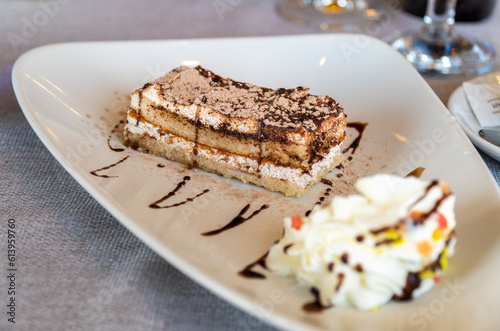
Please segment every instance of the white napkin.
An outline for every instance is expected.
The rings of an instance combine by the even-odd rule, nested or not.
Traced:
[[[495,72],[489,74],[477,77],[463,84],[464,91],[470,107],[475,115],[478,121],[482,127],[491,127],[500,126],[500,72]]]

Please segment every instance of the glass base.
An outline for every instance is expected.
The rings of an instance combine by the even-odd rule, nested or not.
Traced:
[[[491,71],[494,65],[495,52],[491,45],[484,42],[471,39],[466,39],[456,34],[452,39],[436,40],[429,39],[425,34],[417,33],[407,33],[396,39],[390,43],[392,47],[401,53],[419,72],[433,74],[458,75],[470,75],[483,74]]]
[[[336,2],[344,6],[334,5],[314,6],[314,0],[281,0],[277,7],[278,12],[287,19],[296,23],[312,26],[321,30],[335,30],[357,32],[371,22],[377,22],[380,18],[380,11],[384,5],[381,3],[377,5],[378,1],[371,1],[369,6],[367,0],[346,0]]]

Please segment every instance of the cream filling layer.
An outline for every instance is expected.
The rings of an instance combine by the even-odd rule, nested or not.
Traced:
[[[329,153],[320,161],[313,164],[310,170],[305,173],[301,169],[279,166],[271,163],[263,162],[259,165],[258,161],[252,158],[228,153],[220,153],[217,149],[200,146],[197,147],[197,155],[218,163],[228,168],[235,170],[284,180],[304,188],[317,181],[317,177],[320,171],[331,166],[335,159],[341,152],[340,148],[341,144],[338,144],[330,149]],[[171,134],[161,134],[159,127],[147,122],[139,121],[134,117],[128,116],[125,130],[133,134],[146,135],[157,140],[162,141],[170,145],[180,147],[184,150],[186,154],[193,154],[194,142],[185,139]]]

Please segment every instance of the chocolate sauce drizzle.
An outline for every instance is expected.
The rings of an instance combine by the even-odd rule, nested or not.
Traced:
[[[351,150],[351,154],[354,154],[359,146],[363,136],[363,134],[368,124],[369,123],[355,122],[350,122],[352,123],[347,123],[346,127],[350,127],[356,129],[358,133],[358,135],[349,146],[341,152],[345,154]],[[326,198],[330,193],[332,189],[327,189],[315,204],[316,205],[320,205]],[[321,183],[332,187],[333,183],[330,179],[322,178]],[[313,209],[305,211],[305,217],[309,216]],[[344,166],[342,163],[338,165],[335,167],[340,170],[344,168]],[[338,179],[343,176],[342,172],[336,175]],[[350,156],[346,159],[351,162],[352,156]]]
[[[126,156],[117,162],[108,166],[92,171],[89,173],[91,174],[98,177],[105,178],[115,178],[119,176],[100,175],[96,173],[98,172],[112,168],[123,162],[129,158],[129,156]]]
[[[139,126],[142,115],[142,109],[141,105],[143,97],[141,92],[140,94],[139,92],[139,97],[137,111],[137,124],[135,125]]]
[[[319,290],[314,287],[313,286],[310,290],[310,291],[313,295],[315,299],[313,302],[305,303],[302,307],[303,310],[307,312],[316,313],[322,312],[325,309],[333,307],[333,305],[327,306],[323,306],[320,302],[320,294]]]
[[[261,119],[258,123],[258,134],[257,139],[259,143],[259,153],[257,163],[257,177],[259,178],[261,177],[260,173],[260,169],[262,162],[263,158],[262,154],[263,154],[262,140],[262,136],[264,125],[264,123]]]
[[[159,204],[172,197],[184,186],[185,186],[187,182],[191,179],[189,176],[185,176],[182,181],[178,183],[174,189],[166,195],[160,199],[154,202],[149,205],[149,208],[156,209],[165,209],[180,206],[193,201],[197,198],[209,192],[208,188],[204,190],[200,193],[190,198],[186,198],[186,200],[172,205],[164,206],[160,206]]]
[[[422,174],[426,169],[427,168],[421,167],[417,167],[406,175],[405,177],[410,177],[412,176],[417,178],[421,178]]]
[[[408,208],[409,217],[400,219],[395,225],[391,226],[386,226],[378,229],[370,230],[371,233],[375,234],[375,235],[393,228],[397,230],[408,222],[408,218],[413,221],[413,225],[422,225],[429,217],[431,215],[436,212],[439,207],[443,202],[447,198],[452,194],[449,192],[444,192],[441,198],[437,200],[434,206],[428,211],[424,213],[418,212],[410,212],[413,207],[418,204],[421,200],[425,198],[431,189],[440,184],[438,180],[434,180],[427,186],[423,195],[421,196],[411,205]],[[389,243],[394,240],[384,240],[376,244],[379,245]]]
[[[258,209],[253,212],[249,217],[245,218],[243,216],[248,210],[250,208],[250,204],[247,204],[240,212],[232,221],[221,228],[211,231],[203,233],[201,234],[204,236],[209,236],[216,235],[240,225],[249,220],[258,214],[263,210],[268,208],[269,206],[265,204],[263,205]]]
[[[166,206],[159,206],[157,203],[159,202],[156,202],[152,204],[149,205],[150,208],[157,209],[166,209],[174,207],[177,207],[193,201],[197,198],[209,192],[209,191],[207,188],[200,193],[191,198],[186,198],[186,200],[181,202]]]
[[[402,291],[402,295],[394,295],[391,300],[400,301],[405,301],[413,299],[413,291],[420,287],[421,283],[421,280],[418,273],[409,272],[407,275],[405,286]],[[441,259],[444,249],[438,256],[436,260],[432,263],[425,267],[424,270],[430,270],[433,272],[435,272],[442,269],[441,263]],[[452,230],[445,244],[447,248],[453,237],[455,237],[455,230]]]
[[[343,273],[339,273],[338,276],[338,282],[336,287],[336,291],[338,292],[343,283],[343,282],[345,275]]]
[[[322,183],[329,186],[333,186],[333,182],[325,178],[323,178],[320,180],[321,182]]]
[[[406,282],[401,295],[394,295],[392,299],[396,301],[407,301],[412,299],[412,297],[413,291],[419,287],[421,283],[421,279],[419,278],[418,273],[410,272],[407,275]]]
[[[199,114],[201,107],[199,106],[198,105],[195,115],[194,123],[195,129],[194,143],[193,150],[193,160],[192,167],[194,168],[198,167],[197,166],[196,156],[198,155],[198,147],[199,127]]]
[[[399,231],[402,227],[406,225],[408,219],[404,218],[400,218],[394,225],[390,225],[375,229],[370,230],[371,234],[377,235],[383,232],[385,232],[391,229],[394,229],[395,231]],[[388,244],[398,240],[400,238],[391,239],[387,239],[387,238],[382,240],[375,243],[375,247],[383,244]]]
[[[432,209],[425,213],[417,214],[412,212],[410,216],[413,220],[414,224],[419,225],[419,224],[423,224],[428,217],[434,213],[438,211],[437,210],[444,200],[449,197],[451,193],[449,192],[443,192],[443,196],[437,201],[436,202]],[[433,180],[426,189],[425,193],[420,198],[416,200],[412,206],[411,205],[410,209],[423,199],[425,198],[425,197],[431,189],[439,184],[438,180]]]
[[[290,244],[289,244],[283,247],[283,251],[286,255],[288,251],[293,245],[293,243],[292,243]]]
[[[352,154],[354,154],[359,146],[360,143],[364,132],[368,123],[356,122],[350,122],[352,123],[347,123],[347,127],[355,128],[358,132],[358,136],[347,148],[343,150],[343,153],[347,153],[348,151],[352,149],[351,155]]]
[[[315,206],[317,205],[321,205],[321,203],[323,203],[330,194],[330,193],[332,190],[331,188],[327,188],[323,193],[321,197],[315,202]],[[312,209],[309,210],[305,212],[305,214],[306,217],[309,216],[312,211]],[[325,181],[328,181],[326,178]],[[323,183],[323,178],[322,181]]]
[[[266,278],[266,276],[258,272],[253,271],[252,269],[256,266],[260,265],[262,267],[267,270],[269,270],[266,264],[266,258],[268,255],[269,251],[265,253],[265,254],[255,261],[248,265],[241,271],[237,274],[245,278],[264,279]]]
[[[110,143],[111,137],[112,136],[109,136],[107,142],[108,146],[110,149],[111,150],[115,152],[122,152],[126,149],[122,148],[118,148],[112,147]]]
[[[125,122],[124,120],[120,120],[118,124],[117,123],[111,131],[111,133],[115,133],[115,131],[119,128],[120,124],[124,124]]]
[[[327,199],[325,198],[331,194],[329,193],[333,190],[331,188],[327,188],[323,193],[322,195],[315,204],[316,205],[314,206],[319,205]],[[319,181],[324,184],[329,186],[333,186],[333,182],[325,178],[323,178]],[[305,211],[305,217],[309,216],[312,211],[312,209]]]

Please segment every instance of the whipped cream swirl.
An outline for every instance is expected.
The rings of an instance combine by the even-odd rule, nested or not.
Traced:
[[[447,258],[453,254],[455,242],[455,219],[454,208],[455,198],[449,190],[447,184],[441,181],[426,181],[413,177],[402,178],[397,176],[382,174],[358,180],[356,187],[360,194],[347,197],[334,197],[328,207],[315,209],[307,219],[299,216],[284,218],[284,236],[270,249],[266,262],[271,270],[283,276],[293,276],[301,283],[311,288],[321,306],[353,306],[361,310],[373,310],[391,300],[409,300],[429,290],[447,267]]]

